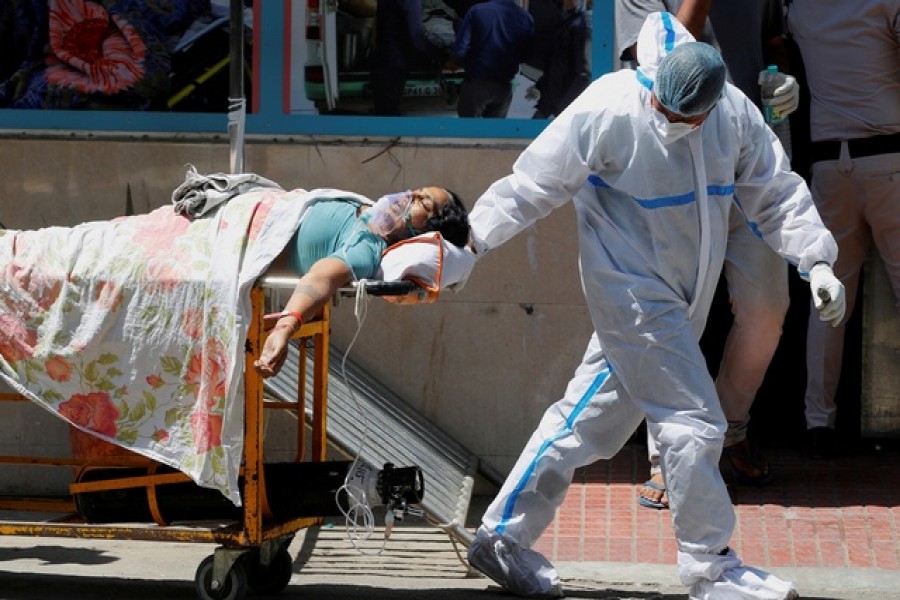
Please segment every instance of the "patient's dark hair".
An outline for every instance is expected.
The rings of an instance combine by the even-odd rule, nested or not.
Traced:
[[[469,227],[467,210],[458,194],[446,188],[440,188],[446,191],[450,199],[436,215],[428,219],[425,224],[425,230],[441,232],[442,237],[451,243],[459,247],[465,246],[469,238]]]

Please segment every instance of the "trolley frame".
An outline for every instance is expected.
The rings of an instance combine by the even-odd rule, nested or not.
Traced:
[[[67,497],[0,496],[0,511],[62,513],[61,517],[49,521],[0,520],[0,535],[97,539],[213,543],[220,544],[213,556],[212,591],[217,590],[226,579],[238,559],[249,551],[257,551],[263,573],[299,530],[322,523],[324,516],[277,519],[271,514],[266,501],[264,474],[264,410],[281,409],[295,412],[297,419],[297,462],[303,462],[307,444],[305,428],[306,362],[301,360],[297,384],[297,403],[265,401],[263,381],[252,366],[266,338],[263,318],[265,301],[263,288],[255,287],[251,291],[252,310],[245,350],[243,459],[241,469],[242,520],[215,526],[172,526],[162,518],[156,500],[156,486],[191,481],[184,473],[154,474],[159,463],[140,456],[81,459],[58,457],[0,456],[0,464],[88,467],[148,467],[148,474],[86,483],[71,483]],[[326,303],[318,318],[303,323],[292,338],[312,343],[314,354],[310,461],[325,461],[327,447],[327,395],[330,325],[330,307]],[[87,524],[76,512],[74,496],[77,492],[146,487],[150,511],[156,523]],[[0,401],[29,401],[19,394],[0,394]],[[204,584],[200,579],[203,563],[197,573],[198,594]]]

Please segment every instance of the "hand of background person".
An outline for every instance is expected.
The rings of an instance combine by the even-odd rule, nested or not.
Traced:
[[[787,116],[796,110],[799,106],[800,86],[794,77],[783,73],[779,73],[785,80],[774,90],[772,98],[763,100],[764,105],[771,106],[774,112],[778,113],[782,117]],[[766,71],[760,73],[761,77]]]
[[[446,59],[444,63],[443,68],[445,71],[449,71],[454,72],[463,69],[452,55]]]
[[[846,308],[845,286],[835,277],[831,267],[825,264],[816,264],[810,271],[810,284],[815,307],[819,312],[820,319],[829,323],[833,326],[837,326],[843,318]]]

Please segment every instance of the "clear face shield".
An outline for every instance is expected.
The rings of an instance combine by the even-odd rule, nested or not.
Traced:
[[[372,233],[383,237],[387,237],[395,233],[399,233],[405,227],[411,237],[417,234],[409,222],[412,203],[414,196],[411,190],[382,196],[375,204],[364,211],[361,217]]]

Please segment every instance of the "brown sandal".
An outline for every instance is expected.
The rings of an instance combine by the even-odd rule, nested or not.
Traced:
[[[755,486],[764,486],[771,482],[773,476],[769,469],[769,465],[757,448],[746,439],[731,446],[723,448],[722,457],[734,478],[744,485]]]

